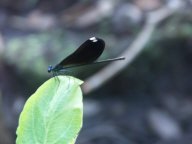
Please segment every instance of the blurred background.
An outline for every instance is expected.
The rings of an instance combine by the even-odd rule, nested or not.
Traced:
[[[84,94],[84,125],[77,140],[77,144],[192,144],[192,23],[192,0],[80,0],[1,0],[0,3],[0,144],[14,144],[16,136],[15,133],[18,122],[19,115],[27,98],[46,80],[53,76],[47,73],[47,66],[56,64],[80,46],[84,41],[93,36],[99,37],[105,40],[106,44],[106,48],[100,59],[111,58],[123,55],[129,60],[128,54],[133,57],[131,62],[125,61],[126,64],[112,77],[104,84],[93,91],[90,91]],[[66,72],[66,73],[77,77],[85,81],[104,68],[108,68],[106,64],[89,66],[73,69]],[[140,50],[135,54],[128,50],[136,49],[132,43],[140,44]],[[159,13],[162,9],[166,9],[163,17]],[[163,18],[156,22],[154,18]],[[143,32],[149,36],[141,36]],[[117,69],[114,64],[114,69]]]

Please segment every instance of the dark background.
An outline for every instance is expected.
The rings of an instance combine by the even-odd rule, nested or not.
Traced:
[[[191,0],[182,1],[176,0],[100,0],[96,1],[86,0],[0,0],[0,113],[0,144],[14,144],[16,137],[15,133],[19,115],[26,100],[43,82],[53,75],[47,74],[47,66],[56,64],[66,56],[72,52],[82,43],[90,37],[95,36],[99,37],[105,40],[106,44],[106,49],[100,59],[116,57],[125,51],[134,40],[143,27],[146,21],[147,14],[164,7],[175,6],[182,6],[179,10],[169,17],[159,23],[149,41],[144,47],[142,51],[134,60],[131,64],[126,67],[119,73],[98,89],[84,96],[84,125],[77,140],[77,144],[192,144],[192,32],[192,14],[191,10],[192,4]],[[106,66],[107,65],[95,65],[74,69],[66,72],[84,80]]]

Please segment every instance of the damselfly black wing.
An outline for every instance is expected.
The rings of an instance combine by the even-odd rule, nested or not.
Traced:
[[[93,37],[89,39],[82,44],[77,50],[67,57],[57,65],[64,67],[70,65],[88,63],[95,61],[102,53],[104,49],[105,45],[105,42],[101,39],[94,37]]]

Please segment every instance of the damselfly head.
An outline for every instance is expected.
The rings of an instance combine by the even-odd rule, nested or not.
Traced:
[[[50,73],[53,69],[52,65],[49,65],[48,68],[48,73]]]

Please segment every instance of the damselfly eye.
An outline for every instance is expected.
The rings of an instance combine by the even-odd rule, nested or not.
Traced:
[[[48,66],[48,73],[50,73],[52,71],[53,67],[51,66],[52,65]]]

